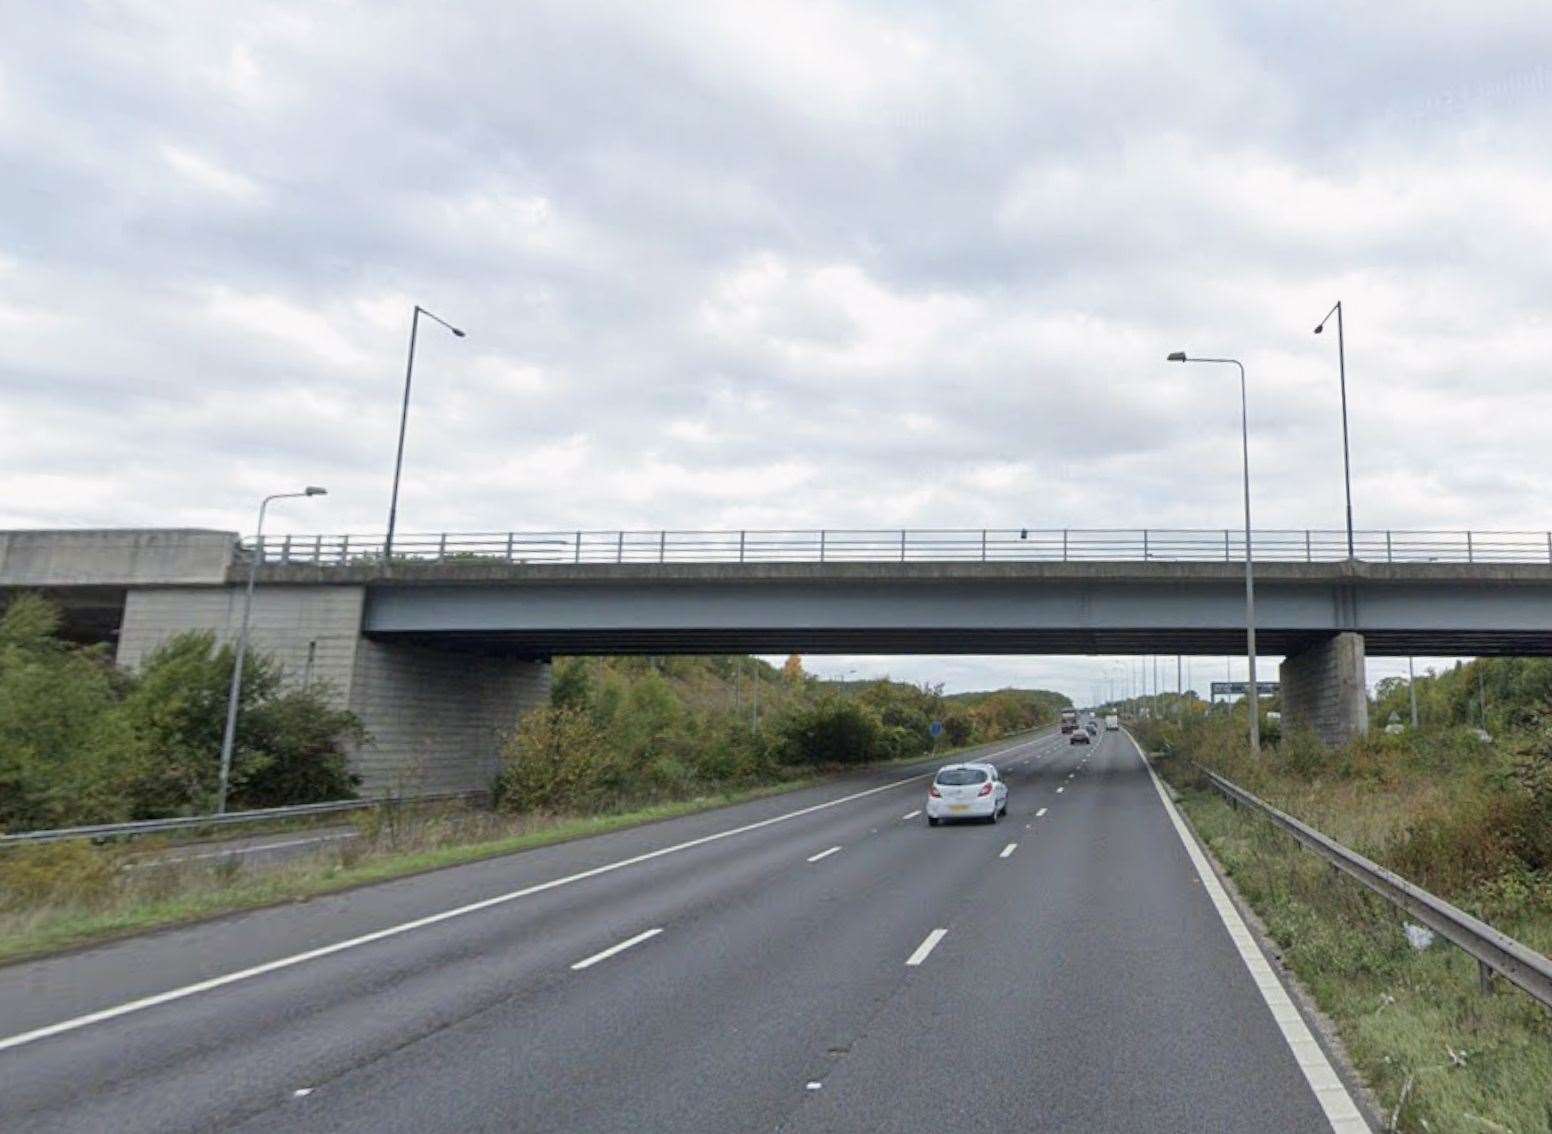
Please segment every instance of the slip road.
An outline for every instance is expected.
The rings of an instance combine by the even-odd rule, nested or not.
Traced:
[[[930,768],[891,772],[343,894],[0,969],[0,1131],[584,1131],[1365,1130],[1357,1112],[1178,824],[1128,737],[1104,733],[1090,751],[1048,735],[988,747],[1011,786],[1010,809],[1002,824],[928,827],[920,809]]]

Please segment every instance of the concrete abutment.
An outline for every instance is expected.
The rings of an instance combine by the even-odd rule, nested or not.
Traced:
[[[549,700],[549,662],[466,653],[370,639],[362,634],[366,587],[322,584],[261,587],[255,591],[249,634],[250,647],[279,661],[290,684],[320,686],[335,705],[352,710],[362,721],[371,739],[351,754],[352,768],[361,777],[364,796],[486,790],[499,770],[501,746],[524,712]],[[190,630],[213,631],[220,642],[236,640],[242,615],[243,592],[240,587],[139,587],[127,591],[116,659],[123,668],[138,668],[156,648],[177,634]]]
[[[1365,643],[1362,634],[1341,631],[1285,658],[1280,669],[1284,727],[1309,729],[1326,744],[1340,745],[1365,735],[1368,730],[1368,704],[1365,668]]]

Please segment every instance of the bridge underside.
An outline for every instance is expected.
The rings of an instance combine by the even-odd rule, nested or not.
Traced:
[[[811,654],[1154,655],[1220,656],[1243,653],[1246,641],[1245,629],[1182,626],[1140,629],[1048,629],[971,627],[881,628],[792,627],[780,628],[649,628],[624,626],[566,630],[367,630],[371,639],[494,656],[537,658],[565,655],[795,653]],[[1552,633],[1529,631],[1433,629],[1426,631],[1363,631],[1368,656],[1552,656]],[[1267,656],[1295,655],[1328,639],[1334,631],[1267,627],[1257,629],[1258,653]]]

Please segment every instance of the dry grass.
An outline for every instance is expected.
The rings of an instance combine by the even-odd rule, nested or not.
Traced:
[[[811,778],[590,816],[508,815],[462,806],[386,809],[361,814],[357,820],[358,838],[328,843],[283,862],[251,865],[238,858],[197,860],[131,870],[124,869],[139,852],[77,841],[16,848],[0,856],[0,964],[140,932],[318,895],[669,818],[809,786]]]
[[[1160,771],[1178,787],[1192,821],[1280,946],[1286,961],[1337,1025],[1348,1050],[1398,1130],[1417,1132],[1510,1130],[1522,1134],[1552,1134],[1552,1014],[1510,986],[1486,996],[1478,989],[1476,962],[1445,942],[1420,952],[1409,946],[1396,908],[1333,871],[1248,809],[1234,810],[1205,786],[1188,761],[1198,760],[1339,841],[1475,914],[1539,952],[1552,952],[1552,876],[1518,854],[1512,833],[1525,814],[1526,799],[1509,774],[1510,756],[1458,735],[1388,738],[1333,752],[1290,743],[1253,761],[1234,730],[1213,725],[1150,738],[1174,754],[1159,761]]]

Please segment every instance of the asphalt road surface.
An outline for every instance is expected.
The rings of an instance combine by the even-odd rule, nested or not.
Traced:
[[[1104,734],[1089,748],[1054,735],[993,746],[1012,793],[1001,823],[927,827],[922,773],[893,770],[722,810],[0,969],[0,1131],[624,1131],[1306,1131],[1367,1129],[1329,1065],[1124,734]]]

